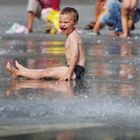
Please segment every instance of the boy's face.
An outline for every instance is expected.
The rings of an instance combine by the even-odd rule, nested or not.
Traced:
[[[62,32],[63,33],[67,35],[68,35],[74,30],[75,26],[76,23],[75,23],[74,19],[73,14],[69,13],[70,14],[66,13],[68,14],[60,14],[60,18],[59,25],[60,23],[60,28]]]

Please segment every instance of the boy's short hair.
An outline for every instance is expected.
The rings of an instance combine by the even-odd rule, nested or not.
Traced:
[[[69,13],[73,14],[74,20],[76,23],[79,19],[79,16],[78,11],[74,8],[70,7],[66,7],[62,9],[60,13],[60,14],[64,15],[62,14],[68,14],[66,13],[70,14]]]

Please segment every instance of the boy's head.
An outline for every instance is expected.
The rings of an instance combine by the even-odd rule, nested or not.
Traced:
[[[73,19],[75,23],[78,22],[79,18],[79,14],[78,14],[77,10],[71,7],[66,7],[63,9],[62,10],[60,13],[60,15],[69,14],[73,15]]]
[[[67,7],[63,9],[62,10],[60,13],[60,27],[61,31],[65,34],[68,34],[75,29],[75,25],[77,24],[79,18],[79,14],[78,14],[77,10],[71,7]]]

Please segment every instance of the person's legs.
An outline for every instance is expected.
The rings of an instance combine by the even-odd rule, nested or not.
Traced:
[[[59,79],[64,75],[68,68],[69,67],[64,66],[58,67],[54,67],[43,69],[29,69],[23,66],[16,61],[15,63],[17,68],[15,68],[8,62],[6,67],[8,71],[9,71],[14,79],[19,78],[17,77],[22,77],[30,79],[41,79],[46,78]],[[75,79],[75,74],[73,74],[72,79]]]
[[[103,18],[106,14],[103,13],[106,11],[106,8],[104,7],[106,2],[108,1],[106,0],[97,0],[96,3],[96,11],[95,20],[95,24],[93,28],[93,32],[97,35],[99,34],[99,30],[104,27],[102,26],[104,25],[102,21]]]
[[[92,29],[93,31],[96,30],[96,28],[98,28],[99,25],[98,24],[99,24],[98,19],[99,18],[100,14],[104,8],[104,5],[106,3],[106,0],[96,0],[95,2],[97,2],[95,3],[95,11],[94,11],[93,21],[91,22],[85,26],[85,29],[88,29],[91,30]],[[97,21],[98,23],[96,24]],[[96,27],[94,27],[96,25]],[[94,28],[95,28],[95,29]],[[96,31],[95,32],[96,32]]]
[[[100,20],[100,17],[97,18],[99,19],[97,19],[93,29],[93,32],[97,33],[95,34],[97,35],[101,34],[99,32],[103,25]]]
[[[123,0],[122,5],[121,14],[122,28],[123,31],[121,35],[119,36],[122,37],[127,37],[128,35],[128,10],[130,5],[128,4],[130,4],[130,0]]]
[[[122,30],[121,29],[121,24],[120,13],[121,3],[114,0],[107,0],[106,4],[105,5],[105,9],[103,10],[102,11],[99,18],[98,18],[97,22],[94,27],[93,31],[95,32],[99,32],[99,31],[102,27],[102,25],[106,25],[110,26],[114,29],[118,31]]]
[[[121,3],[117,1],[113,0],[108,0],[106,4],[106,6],[108,10],[107,14],[104,16],[102,20],[103,20],[103,23],[109,26],[111,25],[112,29],[116,32],[120,32],[122,31],[121,22]]]
[[[28,23],[27,24],[28,32],[32,32],[33,31],[32,27],[33,29],[33,25],[35,16],[33,12],[29,11],[28,14],[28,22],[27,20]]]
[[[131,28],[133,24],[133,20],[134,12],[137,2],[137,0],[123,0],[121,14],[122,25],[123,33],[119,36],[122,37],[127,37],[129,35],[129,31]]]
[[[137,5],[137,0],[131,0],[130,3],[131,1],[130,6],[130,8],[128,12],[128,30],[130,31],[134,22],[134,18],[136,3]]]
[[[27,13],[28,11],[27,18],[27,24],[28,32],[32,32],[33,28],[33,24],[35,19],[35,17],[40,17],[41,13],[41,7],[38,1],[36,0],[29,0],[28,2]]]

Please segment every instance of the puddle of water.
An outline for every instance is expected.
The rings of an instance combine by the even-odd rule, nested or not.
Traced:
[[[62,139],[81,139],[87,140],[92,138],[97,139],[109,139],[107,138],[116,139],[118,138],[123,139],[132,139],[139,136],[136,130],[140,130],[140,123],[139,88],[139,61],[140,51],[136,40],[130,40],[123,41],[117,40],[109,40],[103,39],[99,41],[95,40],[91,43],[87,40],[85,43],[87,60],[86,67],[86,74],[84,79],[78,82],[72,82],[31,80],[21,79],[14,81],[11,80],[9,75],[5,70],[5,65],[8,60],[12,63],[17,60],[24,65],[30,68],[42,68],[65,65],[64,50],[64,41],[53,41],[33,40],[29,39],[25,40],[14,40],[2,39],[0,43],[0,64],[1,62],[0,71],[0,112],[0,131],[2,139],[10,139],[11,137],[2,137],[2,134],[9,135],[16,135],[20,134],[22,136],[13,136],[13,140],[24,136],[27,139],[33,139],[36,137],[39,139]],[[57,128],[56,124],[61,124],[61,129],[71,128],[74,132],[74,136],[70,137],[64,136],[61,138],[57,136],[60,132],[54,132]],[[60,135],[67,134],[66,132],[61,130]],[[43,132],[49,130],[46,128],[50,128],[51,132]],[[135,130],[134,132],[130,133],[129,129]],[[33,128],[30,132],[28,126]],[[85,129],[74,129],[78,126],[77,128],[87,128]],[[18,128],[20,131],[16,134]],[[21,125],[21,131],[19,128]],[[32,134],[26,134],[28,133],[34,133]],[[106,132],[103,131],[105,128]]]

